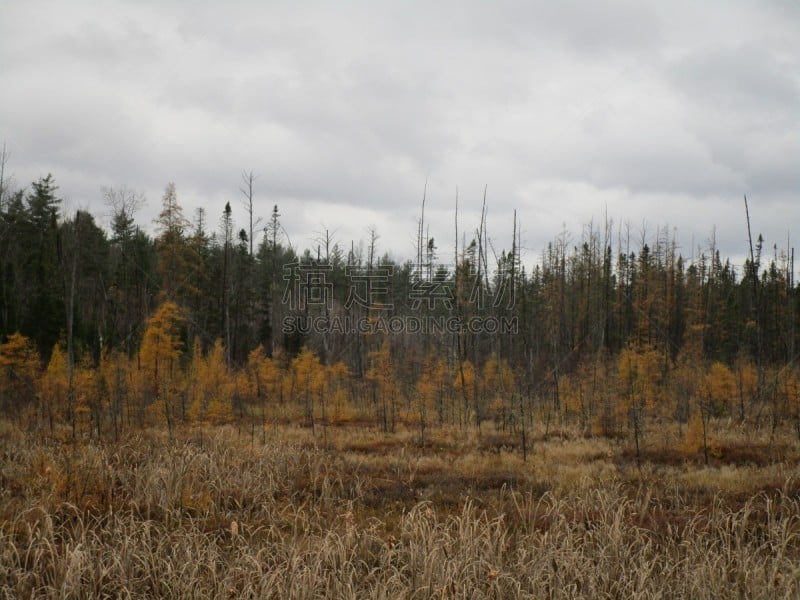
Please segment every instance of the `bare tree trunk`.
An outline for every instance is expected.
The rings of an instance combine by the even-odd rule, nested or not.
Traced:
[[[230,280],[232,232],[231,207],[229,203],[226,203],[223,216],[223,234],[224,238],[223,255],[222,290],[221,289],[222,313],[222,319],[223,331],[225,339],[225,359],[226,367],[230,368],[232,352],[231,343],[230,308]]]
[[[4,141],[2,152],[0,155],[0,212],[2,212],[4,203],[5,191],[5,167],[8,159],[8,155],[6,149],[6,145]]]
[[[242,173],[242,179],[245,186],[239,189],[245,197],[244,204],[249,220],[249,253],[251,257],[254,255],[254,238],[255,229],[261,221],[260,217],[254,219],[253,192],[253,184],[256,177],[252,171]]]
[[[708,436],[707,433],[710,407],[708,406],[708,402],[701,400],[700,403],[701,417],[703,441],[704,465],[709,466]]]
[[[749,210],[747,199],[745,194],[744,200],[748,233],[751,267],[752,271],[751,275],[752,279],[752,297],[751,299],[756,331],[756,353],[757,381],[756,396],[759,406],[763,400],[763,392],[765,376],[763,362],[763,334],[761,325],[760,304],[760,296],[758,288],[758,274],[760,258],[760,245],[759,248],[759,258],[757,263],[755,257],[750,223]]]
[[[71,432],[73,444],[76,440],[77,428],[76,420],[77,420],[75,401],[74,376],[74,310],[76,290],[77,268],[77,262],[80,243],[80,212],[77,210],[73,229],[72,260],[70,270],[69,290],[67,296],[66,310],[67,342],[68,382],[68,412],[71,424]]]

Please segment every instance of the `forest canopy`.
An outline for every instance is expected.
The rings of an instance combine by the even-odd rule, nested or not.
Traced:
[[[367,418],[389,431],[398,424],[454,423],[480,425],[487,419],[511,428],[527,418],[574,420],[593,432],[636,427],[639,416],[661,414],[689,423],[693,412],[796,423],[800,435],[800,398],[797,357],[800,328],[800,292],[794,281],[793,249],[765,253],[765,240],[756,235],[740,272],[719,252],[713,239],[685,258],[666,227],[634,237],[623,227],[587,227],[575,241],[564,232],[547,245],[532,265],[521,261],[516,214],[510,222],[511,248],[491,248],[483,221],[450,248],[428,236],[421,218],[417,233],[417,257],[402,263],[376,253],[376,231],[365,244],[354,241],[345,248],[326,234],[316,247],[299,252],[289,245],[275,205],[263,229],[254,229],[253,206],[237,216],[229,203],[210,213],[200,209],[191,219],[184,214],[175,185],[167,185],[152,236],[135,218],[142,197],[126,188],[103,190],[112,213],[108,232],[86,211],[63,215],[55,179],[48,174],[25,190],[2,190],[0,197],[0,397],[5,415],[44,425],[62,421],[97,432],[157,422],[173,425],[200,420],[264,419],[266,414],[294,414],[309,424]]]

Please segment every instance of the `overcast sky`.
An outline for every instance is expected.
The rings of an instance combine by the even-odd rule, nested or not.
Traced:
[[[326,227],[344,247],[367,238],[370,225],[378,231],[378,250],[400,259],[413,257],[416,225],[426,179],[430,233],[446,258],[452,254],[454,204],[458,188],[461,231],[475,230],[486,185],[489,232],[497,251],[509,244],[513,210],[518,209],[526,264],[538,260],[545,245],[566,229],[577,244],[586,225],[613,219],[615,233],[627,222],[634,240],[668,226],[687,257],[714,234],[722,254],[739,261],[748,247],[743,195],[748,196],[754,233],[763,232],[768,250],[800,239],[800,1],[648,2],[535,1],[259,2],[75,1],[0,0],[0,137],[10,155],[6,168],[19,188],[51,172],[69,208],[88,208],[107,224],[101,186],[125,186],[144,192],[147,199],[136,220],[150,231],[167,183],[173,181],[188,218],[202,205],[213,227],[229,200],[239,227],[246,225],[239,189],[242,170],[255,172],[256,212],[266,220],[276,203],[294,247],[307,248]]]

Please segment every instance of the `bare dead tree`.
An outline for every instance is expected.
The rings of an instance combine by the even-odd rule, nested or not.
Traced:
[[[756,332],[756,348],[757,384],[756,393],[758,404],[761,405],[763,398],[763,390],[765,382],[765,372],[763,362],[763,336],[761,324],[760,298],[758,280],[758,274],[760,263],[760,237],[759,244],[758,258],[754,252],[748,202],[745,194],[744,198],[750,255],[751,281],[752,285],[751,298],[752,313]]]
[[[253,188],[256,177],[252,171],[242,172],[241,177],[244,185],[239,189],[245,197],[243,203],[249,219],[249,250],[250,256],[253,256],[254,250],[254,239],[255,229],[262,221],[261,217],[254,217],[254,193]]]
[[[380,238],[380,237],[375,226],[370,226],[368,229],[369,238],[368,255],[368,262],[367,266],[368,272],[370,274],[374,265],[376,249],[377,249],[377,242]]]
[[[322,261],[322,252],[324,247],[324,264],[330,264],[331,260],[330,255],[332,250],[337,246],[337,242],[333,236],[337,233],[338,229],[331,231],[326,227],[323,232],[314,232],[317,234],[314,240],[317,245],[317,255],[318,261]]]
[[[123,227],[133,222],[133,218],[135,214],[146,202],[144,194],[124,185],[120,187],[103,187],[102,191],[104,203],[108,206],[111,211],[112,228]]]
[[[68,410],[71,427],[71,439],[74,444],[77,439],[77,422],[75,392],[75,367],[74,334],[75,299],[76,293],[78,258],[80,248],[81,236],[80,211],[76,211],[72,235],[72,248],[71,263],[66,265],[66,253],[63,244],[61,250],[62,272],[64,273],[66,297],[65,307],[66,313],[66,322],[68,381]]]
[[[317,243],[317,261],[322,262],[321,250],[324,246],[324,265],[331,265],[330,253],[332,248],[335,244],[332,237],[335,232],[331,233],[326,227],[324,233],[319,233],[315,240]],[[330,355],[330,343],[329,336],[323,334],[322,339],[322,354],[321,358],[323,363],[327,363]],[[330,314],[328,303],[323,302],[325,322],[329,322]],[[373,237],[377,239],[374,227],[370,230]]]
[[[229,202],[226,202],[220,224],[220,228],[223,238],[223,264],[221,298],[221,316],[222,324],[225,340],[225,356],[226,366],[230,367],[232,358],[231,347],[231,324],[230,319],[231,277],[230,273],[232,258],[232,245],[233,231],[232,210]]]
[[[417,279],[422,280],[422,273],[423,257],[425,242],[424,237],[424,219],[428,180],[427,177],[424,185],[421,211],[421,215],[418,226],[417,239],[417,254],[416,261]]]
[[[468,398],[466,388],[464,365],[466,348],[462,333],[458,327],[454,334],[455,336],[456,356],[458,363],[460,386],[462,393],[465,416],[468,408]],[[461,297],[459,288],[458,267],[458,190],[456,190],[455,227],[455,269],[454,282],[456,309],[456,317],[462,320],[462,314]]]
[[[5,176],[5,167],[7,163],[9,156],[6,149],[6,145],[4,141],[2,151],[0,155],[0,212],[2,212],[5,196],[6,183]]]

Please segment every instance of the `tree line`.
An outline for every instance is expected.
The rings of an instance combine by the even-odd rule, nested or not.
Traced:
[[[48,174],[23,191],[0,188],[0,407],[5,415],[45,428],[68,422],[74,431],[102,435],[159,422],[171,428],[190,422],[237,420],[252,425],[293,416],[311,426],[349,420],[367,421],[387,431],[412,424],[424,439],[426,427],[439,424],[506,429],[522,436],[533,423],[555,428],[571,422],[597,434],[629,433],[638,446],[648,418],[661,417],[704,430],[710,419],[725,416],[760,426],[792,424],[800,437],[800,389],[797,360],[800,312],[800,291],[794,282],[793,249],[765,251],[762,237],[753,240],[741,272],[719,253],[713,238],[686,258],[667,229],[633,233],[627,227],[586,226],[577,240],[562,231],[531,265],[522,261],[516,213],[510,223],[512,246],[496,253],[482,217],[473,232],[459,232],[456,214],[452,248],[443,248],[429,235],[423,208],[416,233],[417,256],[402,263],[377,250],[378,233],[344,247],[326,231],[312,248],[297,252],[288,241],[276,205],[263,228],[253,209],[253,175],[244,173],[244,227],[238,227],[230,202],[210,217],[202,208],[187,219],[173,184],[166,186],[152,236],[135,221],[142,196],[126,188],[103,190],[112,217],[108,232],[85,210],[63,216],[55,180]]]

